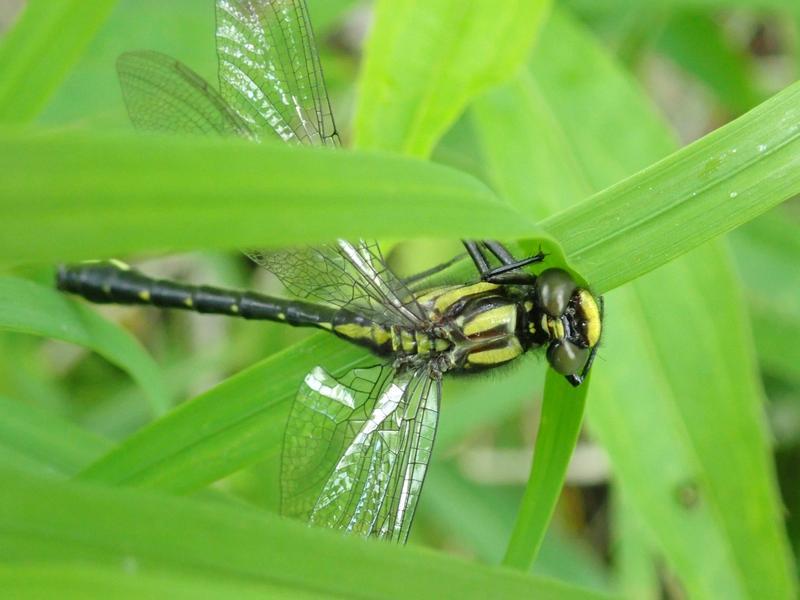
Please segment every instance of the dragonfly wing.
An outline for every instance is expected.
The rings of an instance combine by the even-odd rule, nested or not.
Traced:
[[[300,391],[291,415],[284,448],[284,464],[282,468],[283,513],[307,519],[312,524],[400,542],[406,540],[430,458],[437,424],[440,392],[439,382],[431,378],[426,368],[413,372],[396,372],[388,366],[352,371],[339,381],[318,368],[310,373]]]
[[[303,0],[216,0],[217,29],[216,33],[220,89],[223,96],[254,129],[260,132],[273,131],[283,140],[322,145],[338,145],[338,138],[307,9]]]
[[[247,255],[257,263],[274,273],[291,293],[300,298],[318,301],[357,312],[373,319],[412,326],[421,324],[427,318],[410,290],[388,267],[377,243],[361,240],[355,244],[340,239],[336,244],[272,251],[246,250]]]
[[[244,122],[219,93],[214,90],[205,80],[180,61],[155,51],[136,51],[123,53],[117,60],[117,69],[124,97],[132,123],[138,129],[155,132],[254,137],[250,127]]]

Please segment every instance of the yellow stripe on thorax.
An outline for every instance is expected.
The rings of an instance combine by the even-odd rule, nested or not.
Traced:
[[[508,339],[507,344],[502,347],[470,353],[467,357],[468,362],[475,365],[483,365],[485,366],[501,364],[514,359],[522,354],[522,348],[516,336]]]
[[[464,297],[481,294],[487,292],[497,289],[499,285],[486,282],[481,282],[467,286],[459,286],[449,289],[435,298],[434,304],[434,308],[441,313],[445,312],[449,307]]]
[[[469,337],[501,327],[508,333],[514,333],[516,326],[517,307],[510,304],[493,308],[477,314],[465,323],[463,327],[463,334]]]

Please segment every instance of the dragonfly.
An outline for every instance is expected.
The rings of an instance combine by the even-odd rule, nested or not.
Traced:
[[[392,272],[376,241],[338,241],[313,247],[272,250],[245,249],[246,256],[276,275],[290,293],[291,299],[152,278],[119,261],[94,261],[58,267],[57,288],[97,303],[143,304],[317,328],[372,351],[380,363],[335,376],[318,365],[301,382],[288,418],[281,465],[281,513],[316,525],[403,543],[407,540],[432,453],[439,415],[443,376],[453,373],[475,373],[505,365],[531,350],[545,349],[549,365],[574,385],[581,385],[592,366],[602,331],[603,299],[577,283],[567,271],[553,267],[534,275],[527,267],[546,259],[543,253],[517,260],[499,241],[466,239],[463,244],[478,273],[472,282],[421,288],[419,283],[450,265],[452,261],[406,280]],[[340,144],[305,0],[215,0],[219,88],[215,88],[182,62],[152,50],[121,54],[116,65],[128,111],[134,127],[146,131],[243,137],[257,143],[276,136],[288,143],[336,147]]]

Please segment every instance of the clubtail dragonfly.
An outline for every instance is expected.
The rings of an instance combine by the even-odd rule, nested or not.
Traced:
[[[93,262],[59,267],[57,287],[98,303],[145,304],[318,328],[365,347],[382,359],[378,366],[353,370],[338,378],[317,366],[300,385],[288,420],[281,467],[282,513],[314,524],[405,543],[421,491],[436,434],[443,375],[455,372],[476,372],[506,364],[532,349],[545,348],[549,365],[578,386],[590,369],[601,333],[602,301],[561,269],[549,269],[536,276],[524,268],[545,258],[542,254],[518,260],[496,241],[464,241],[466,250],[479,272],[474,282],[423,289],[395,275],[373,241],[340,242],[314,247],[274,251],[245,251],[250,258],[278,276],[295,300],[153,279],[117,261]],[[338,137],[304,0],[216,0],[216,40],[219,69],[218,91],[178,60],[153,51],[128,52],[118,59],[118,72],[129,115],[138,130],[236,136],[258,141],[275,135],[290,143],[338,146]]]

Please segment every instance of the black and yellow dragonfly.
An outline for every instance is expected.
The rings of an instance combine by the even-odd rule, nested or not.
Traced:
[[[601,333],[602,302],[561,269],[549,269],[536,276],[524,268],[545,258],[541,253],[518,261],[497,241],[463,242],[480,275],[472,282],[419,290],[420,276],[404,281],[391,271],[375,242],[342,240],[322,246],[275,251],[246,251],[246,255],[278,276],[295,300],[153,279],[117,261],[93,262],[60,267],[57,278],[58,288],[100,303],[145,304],[319,328],[368,349],[382,360],[379,366],[355,369],[338,378],[317,366],[300,385],[287,425],[281,466],[282,513],[318,525],[401,542],[407,538],[431,456],[438,420],[442,376],[448,373],[481,371],[506,364],[532,349],[546,347],[548,363],[574,385],[579,385],[590,369]],[[287,142],[337,146],[339,141],[304,0],[216,0],[216,39],[219,68],[218,91],[181,62],[157,52],[140,51],[123,54],[118,61],[118,71],[130,117],[137,128],[151,131],[239,136],[257,141],[276,135]]]

